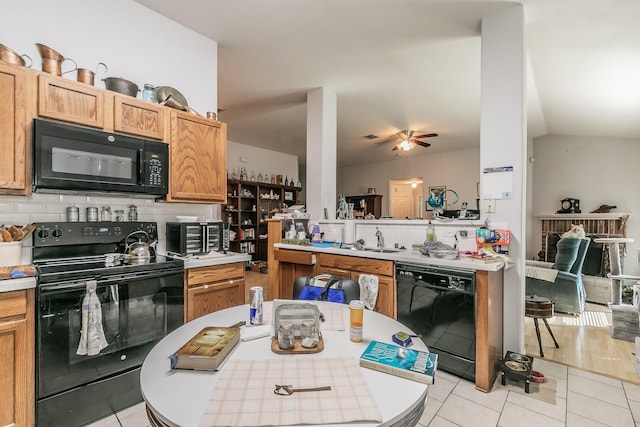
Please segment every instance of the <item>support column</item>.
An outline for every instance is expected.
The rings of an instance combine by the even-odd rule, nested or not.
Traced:
[[[507,225],[512,231],[512,243],[509,249],[509,257],[515,261],[515,265],[504,273],[504,298],[501,308],[497,303],[491,310],[502,310],[504,318],[503,343],[506,350],[524,351],[524,310],[525,290],[524,267],[525,262],[526,184],[526,156],[527,150],[526,125],[526,56],[524,6],[518,4],[482,19],[481,40],[481,102],[480,163],[481,189],[484,188],[484,168],[513,166],[512,198],[496,200],[494,213],[487,215],[490,223]],[[486,203],[483,199],[483,209]]]
[[[316,88],[307,93],[307,132],[306,177],[306,209],[311,215],[311,222],[323,219],[325,207],[328,212],[328,219],[335,219],[337,200],[336,194],[337,148],[337,94],[331,90],[326,88]]]

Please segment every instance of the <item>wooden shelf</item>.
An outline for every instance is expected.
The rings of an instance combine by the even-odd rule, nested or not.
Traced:
[[[230,230],[236,231],[238,239],[230,242],[230,251],[252,254],[252,260],[266,260],[267,254],[267,238],[239,239],[241,229],[255,229],[255,235],[264,234],[264,228],[258,234],[258,229],[275,213],[280,211],[284,205],[291,206],[298,198],[301,188],[287,185],[232,179],[227,179],[227,204],[222,206],[222,220],[228,222],[231,216]],[[293,200],[284,200],[285,192],[292,193]],[[272,194],[277,197],[263,198],[261,194]],[[250,192],[252,196],[243,196],[244,189]],[[244,221],[251,221],[251,224],[243,224]]]

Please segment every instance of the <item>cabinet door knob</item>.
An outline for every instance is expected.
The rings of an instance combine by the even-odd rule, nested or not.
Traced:
[[[208,289],[209,287],[209,285],[204,285],[204,289]]]
[[[231,280],[229,281],[231,285],[232,284],[234,283],[234,280]]]

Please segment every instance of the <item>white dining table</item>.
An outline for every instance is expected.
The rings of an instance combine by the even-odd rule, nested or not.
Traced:
[[[239,322],[249,320],[249,305],[241,305],[205,315],[182,326],[166,336],[148,354],[143,364],[140,377],[141,389],[150,418],[156,418],[158,425],[189,427],[198,426],[211,397],[221,372],[181,370],[171,370],[168,357],[203,328],[209,326],[230,326]],[[219,369],[224,372],[224,364],[233,359],[242,360],[254,358],[266,359],[311,357],[326,358],[337,358],[352,357],[357,360],[370,342],[374,340],[392,343],[392,334],[402,331],[413,334],[408,328],[391,318],[373,311],[365,310],[363,325],[363,341],[357,344],[349,340],[349,310],[347,305],[324,302],[315,302],[321,311],[342,312],[345,330],[322,330],[324,349],[320,352],[312,354],[287,355],[277,354],[271,350],[271,337],[266,337],[240,342]],[[425,384],[363,367],[359,367],[382,414],[383,423],[367,423],[341,424],[361,427],[378,426],[415,426],[424,410],[429,387]],[[414,337],[412,349],[428,350],[421,339]],[[272,302],[265,302],[265,312],[270,312]],[[326,427],[338,426],[335,424],[322,424]]]

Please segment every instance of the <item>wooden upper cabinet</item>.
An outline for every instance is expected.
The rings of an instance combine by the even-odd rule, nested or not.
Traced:
[[[30,128],[32,112],[29,104],[30,94],[28,80],[30,71],[21,67],[0,63],[0,96],[2,100],[0,104],[0,154],[0,193],[7,194],[25,195],[31,193],[30,172],[31,133]]]
[[[165,120],[166,108],[160,105],[137,99],[129,96],[114,94],[114,131],[130,134],[161,140],[165,140]]]
[[[38,116],[45,117],[101,129],[105,129],[104,91],[93,86],[76,82],[60,77],[40,73],[38,89]]]
[[[167,108],[162,106],[132,97],[63,78],[42,73],[38,78],[38,115],[44,117],[95,128],[109,132],[117,132],[147,138],[166,140],[165,126]]]
[[[194,114],[172,111],[171,115],[170,160],[169,188],[166,201],[200,203],[226,203],[226,165],[227,151],[226,124],[203,118]]]

